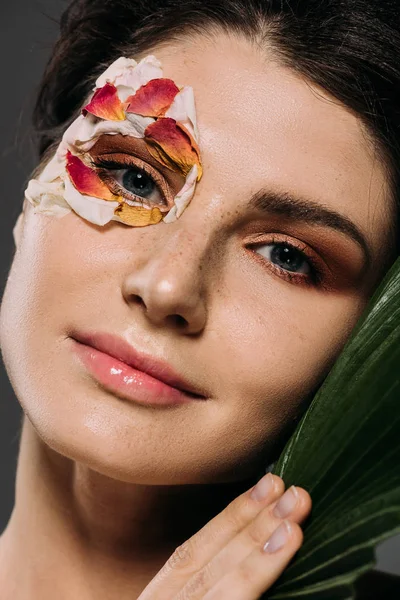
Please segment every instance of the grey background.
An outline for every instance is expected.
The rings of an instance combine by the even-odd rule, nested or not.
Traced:
[[[58,19],[68,0],[15,0],[8,2],[0,2],[0,191],[0,297],[3,292],[8,269],[13,255],[12,229],[20,209],[26,182],[37,160],[34,146],[30,137],[29,120],[37,86],[46,61],[51,52],[52,44],[58,34]],[[14,500],[15,469],[18,449],[21,411],[15,398],[2,364],[0,364],[0,532],[5,528],[10,515]],[[378,550],[378,568],[400,574],[400,537],[386,541]]]

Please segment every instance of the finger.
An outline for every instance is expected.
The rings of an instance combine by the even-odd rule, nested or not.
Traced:
[[[292,486],[281,496],[279,500],[266,507],[240,532],[201,569],[190,578],[175,600],[199,600],[221,579],[246,559],[254,549],[259,548],[277,528],[285,517],[289,520],[298,523],[303,522],[310,512],[312,503],[310,495],[303,489]]]
[[[223,599],[236,600],[256,600],[273,585],[300,547],[303,541],[303,533],[299,525],[292,521],[284,520],[274,532],[266,544],[254,549],[248,557],[216,583],[211,590],[203,596],[203,600],[219,600]]]
[[[200,570],[233,538],[267,506],[275,502],[283,494],[285,487],[282,479],[268,472],[256,485],[233,500],[226,508],[183,544],[178,547],[166,563],[141,594],[140,600],[152,600],[155,594],[161,589],[163,590],[163,600],[167,600],[179,591],[195,572]]]

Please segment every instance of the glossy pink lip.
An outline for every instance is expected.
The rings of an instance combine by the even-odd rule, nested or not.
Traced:
[[[169,405],[180,404],[195,400],[205,400],[205,394],[177,375],[169,365],[157,359],[139,353],[128,343],[123,339],[110,334],[102,333],[92,333],[88,334],[74,333],[71,337],[74,344],[74,349],[86,367],[100,384],[110,391],[129,400],[135,401],[143,404]]]

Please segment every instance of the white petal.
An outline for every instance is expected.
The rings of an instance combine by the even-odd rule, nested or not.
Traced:
[[[131,59],[121,57],[116,61],[96,80],[96,89],[103,87],[108,82],[116,86],[124,86],[131,90],[129,95],[133,94],[142,86],[152,79],[163,77],[163,73],[160,61],[154,55],[150,55],[142,59],[139,63]]]
[[[52,182],[62,176],[65,171],[65,159],[58,155],[58,150],[56,153],[48,163],[40,174],[38,180],[45,182]]]
[[[165,117],[169,117],[174,119],[178,122],[183,124],[186,127],[197,142],[199,141],[199,137],[197,125],[196,112],[193,88],[190,86],[185,86],[175,97],[171,105],[165,114]]]
[[[171,209],[163,219],[164,223],[170,223],[174,221],[179,218],[190,202],[194,194],[197,178],[198,172],[198,168],[196,164],[191,168],[186,178],[186,181],[183,187],[174,198],[174,205]]]
[[[144,117],[140,115],[133,113],[127,113],[127,119],[131,125],[134,129],[137,135],[133,136],[141,138],[144,137],[144,132],[148,125],[149,125],[155,121],[155,119],[151,117]],[[127,135],[132,135],[131,133]]]
[[[58,158],[61,163],[66,164],[66,161],[67,153],[69,149],[67,143],[62,139],[57,149],[56,154]]]
[[[63,196],[64,192],[64,186],[61,180],[54,182],[42,182],[38,180],[31,180],[25,192],[25,197],[34,207],[34,213],[42,213],[61,217],[72,211]]]
[[[104,225],[110,221],[114,215],[114,210],[119,206],[119,202],[113,202],[104,200],[81,194],[73,185],[67,176],[65,179],[65,199],[75,212],[80,216],[86,220],[97,225]]]
[[[129,59],[124,57],[120,57],[110,65],[104,73],[97,79],[96,84],[96,88],[102,88],[107,82],[111,83],[115,85],[116,80],[122,77],[124,73],[132,70],[136,67],[137,63],[134,59]]]
[[[156,119],[131,114],[123,121],[108,121],[97,118],[89,114],[85,117],[82,115],[68,128],[64,135],[63,139],[73,154],[77,151],[82,153],[87,152],[94,146],[99,137],[106,134],[111,135],[121,134],[125,136],[128,135],[137,138],[143,138],[146,127]]]
[[[25,197],[34,207],[40,204],[43,195],[45,194],[59,198],[58,203],[63,202],[64,188],[62,180],[60,179],[54,182],[43,182],[37,179],[33,179],[29,181],[29,182],[27,187],[25,191]]]
[[[136,68],[127,73],[125,77],[117,82],[117,85],[125,85],[133,89],[133,94],[142,86],[146,84],[151,80],[163,77],[163,72],[161,66],[161,62],[153,55],[149,55],[141,60],[138,64]]]
[[[95,144],[91,144],[95,126],[101,120],[93,115],[89,114],[85,116],[81,114],[67,129],[64,133],[62,141],[63,141],[70,151],[74,151],[75,147],[79,140],[84,148],[85,144],[91,143],[90,148]],[[85,151],[83,147],[81,151]]]
[[[60,218],[71,212],[71,208],[65,203],[63,203],[63,198],[49,194],[43,194],[41,198],[40,204],[34,208],[34,213],[40,213],[48,215],[55,216]]]
[[[123,85],[119,85],[118,87],[117,85],[117,90],[118,96],[121,102],[126,102],[127,98],[129,97],[135,93],[135,91],[130,87]]]

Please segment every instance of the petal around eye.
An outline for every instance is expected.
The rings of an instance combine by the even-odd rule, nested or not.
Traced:
[[[132,88],[134,93],[141,87],[147,84],[150,80],[155,79],[162,78],[163,74],[161,62],[153,55],[148,55],[141,60],[133,70],[126,76],[117,80],[116,85],[125,85]]]
[[[190,86],[184,86],[175,97],[171,105],[164,116],[171,118],[184,125],[197,142],[199,142],[199,137],[197,125],[197,121],[195,104],[193,88]]]
[[[63,181],[45,182],[33,179],[29,181],[28,185],[25,191],[25,197],[34,207],[34,212],[61,217],[72,211],[64,197],[64,186]]]
[[[85,195],[84,197],[74,186],[67,176],[65,182],[65,199],[77,215],[94,224],[102,226],[106,224],[113,218],[115,209],[119,206],[119,202],[112,202]]]
[[[82,194],[108,201],[119,201],[119,197],[112,193],[108,186],[103,182],[96,172],[85,164],[79,157],[75,156],[68,152],[67,157],[66,171],[75,188]]]
[[[63,137],[64,143],[72,150],[77,150],[80,152],[88,152],[102,135],[118,135],[131,136],[139,139],[144,137],[145,129],[154,122],[154,118],[131,114],[127,115],[127,119],[123,121],[110,121],[100,120],[90,113],[85,117],[81,114],[71,125],[66,131]]]
[[[130,206],[124,203],[122,203],[119,207],[115,209],[114,218],[113,220],[116,220],[131,226],[136,226],[140,227],[159,223],[162,219],[163,215],[159,208],[155,207],[151,209],[147,209],[143,207],[134,206]]]
[[[120,86],[126,87],[131,89],[130,94],[134,93],[142,86],[149,82],[150,80],[163,77],[163,72],[161,66],[161,62],[153,55],[148,55],[138,63],[134,60],[121,57],[114,62],[96,81],[96,88],[103,87],[107,82],[111,83],[117,87]]]
[[[135,95],[129,97],[126,101],[129,105],[127,109],[127,113],[135,113],[143,116],[154,117],[158,117],[164,114],[171,104],[178,93],[179,89],[171,79],[163,78],[159,78],[150,81],[139,89]]]
[[[163,219],[165,223],[170,223],[174,221],[179,218],[190,202],[194,194],[196,183],[198,171],[197,165],[194,165],[191,170],[187,176],[186,181],[183,187],[178,194],[174,197],[174,205],[171,209]]]
[[[125,57],[120,57],[112,63],[96,81],[96,87],[99,88],[103,87],[107,82],[112,83],[115,85],[117,80],[121,79],[124,74],[131,71],[136,67],[138,63],[133,59],[129,59]]]
[[[108,83],[104,86],[96,91],[92,99],[82,110],[82,114],[85,116],[89,113],[94,115],[99,118],[111,121],[121,121],[125,120],[125,110],[126,106],[122,103],[118,96],[117,88],[112,84]]]
[[[145,133],[145,141],[151,155],[169,169],[180,172],[186,177],[195,163],[198,167],[198,181],[202,175],[202,170],[199,153],[199,149],[196,142],[184,128],[177,123],[174,119],[168,118],[160,118],[147,127]]]
[[[40,174],[37,180],[44,182],[52,182],[59,178],[64,174],[65,170],[65,157],[56,153],[52,158],[47,164]]]

